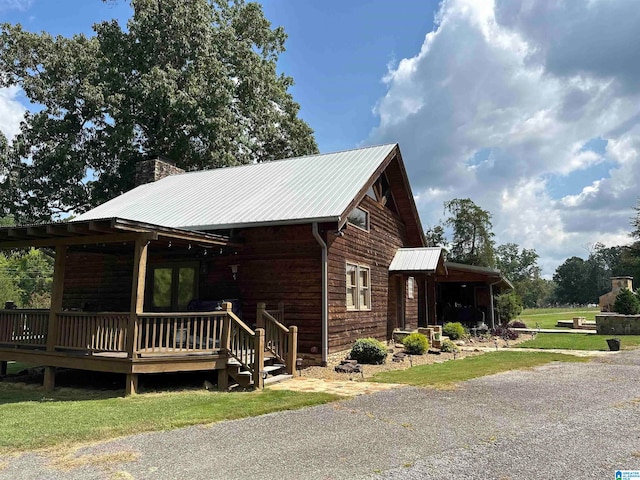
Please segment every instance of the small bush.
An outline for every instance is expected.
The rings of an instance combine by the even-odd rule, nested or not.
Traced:
[[[387,355],[387,348],[385,344],[373,338],[364,338],[362,339],[358,339],[353,346],[349,356],[351,359],[356,360],[360,363],[365,364],[383,364]]]
[[[496,299],[496,309],[502,324],[507,324],[521,313],[523,309],[522,303],[520,298],[516,293],[512,292],[511,293],[499,295]]]
[[[448,336],[452,340],[456,340],[466,336],[467,332],[465,328],[461,323],[457,322],[451,322],[444,325],[443,330],[443,335]]]
[[[403,343],[406,352],[413,355],[421,355],[425,353],[429,348],[429,344],[428,340],[426,336],[420,333],[412,333],[403,339]]]
[[[440,351],[447,353],[450,353],[459,352],[459,347],[456,345],[450,340],[446,340],[442,342]]]
[[[626,315],[637,315],[640,311],[640,302],[637,296],[627,289],[623,289],[616,297],[614,305],[614,311],[621,314]]]
[[[514,340],[520,337],[520,333],[506,326],[500,325],[490,331],[493,336],[499,337],[507,340]]]
[[[513,321],[507,326],[510,328],[527,328],[526,324],[520,321]]]

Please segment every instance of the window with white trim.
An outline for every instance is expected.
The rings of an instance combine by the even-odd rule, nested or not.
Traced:
[[[348,310],[371,310],[371,294],[370,271],[369,267],[350,263],[346,263],[346,304]]]
[[[407,295],[409,299],[414,299],[414,295],[415,281],[414,277],[410,276],[407,280]]]

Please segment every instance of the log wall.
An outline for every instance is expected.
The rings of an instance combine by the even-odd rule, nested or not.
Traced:
[[[383,340],[389,338],[392,330],[398,325],[397,312],[397,290],[399,286],[394,278],[389,276],[388,268],[398,248],[418,245],[409,244],[405,226],[398,215],[383,207],[367,195],[359,206],[369,212],[370,230],[368,232],[348,224],[342,237],[329,236],[329,314],[330,318],[329,333],[329,347],[331,352],[350,348],[356,338],[373,337]],[[371,274],[371,303],[372,307],[370,311],[356,311],[346,310],[346,262],[359,264],[369,267]],[[405,307],[406,326],[418,325],[418,297],[419,285],[416,281],[415,296]],[[406,282],[406,276],[402,276],[402,282]]]

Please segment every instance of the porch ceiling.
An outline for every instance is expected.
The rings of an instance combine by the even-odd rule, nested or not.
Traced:
[[[203,247],[222,246],[239,247],[237,243],[231,242],[229,238],[224,236],[166,227],[118,218],[104,219],[66,222],[25,226],[7,227],[0,228],[0,249],[8,249],[30,247],[54,247],[60,245],[82,245],[103,244],[134,241],[141,238],[145,238],[151,241],[165,240],[178,244],[186,244]]]

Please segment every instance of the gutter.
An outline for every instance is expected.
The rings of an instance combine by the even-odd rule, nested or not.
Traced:
[[[318,222],[312,222],[312,232],[314,237],[322,249],[322,329],[322,365],[326,367],[328,355],[328,260],[327,245],[318,232]]]

